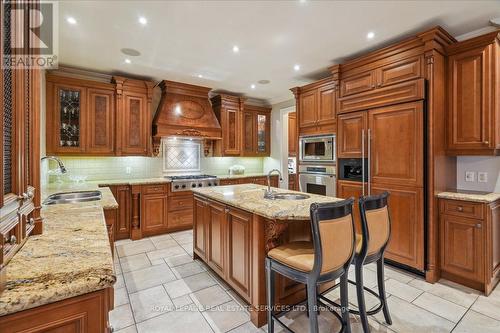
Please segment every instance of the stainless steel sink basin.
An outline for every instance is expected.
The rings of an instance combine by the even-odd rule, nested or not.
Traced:
[[[272,196],[272,199],[291,200],[302,200],[310,198],[310,196],[308,195],[296,193],[277,193]]]
[[[43,203],[45,205],[72,203],[95,201],[102,199],[102,193],[96,190],[94,191],[68,192],[64,193],[59,193],[53,194],[46,198]]]

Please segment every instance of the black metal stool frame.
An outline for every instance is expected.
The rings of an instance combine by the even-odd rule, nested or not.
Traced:
[[[281,263],[269,257],[265,259],[266,272],[267,308],[268,314],[267,318],[268,326],[268,333],[274,333],[274,320],[278,322],[288,333],[295,333],[282,322],[279,318],[290,311],[283,311],[273,315],[273,309],[275,305],[275,272],[301,283],[306,284],[308,312],[311,333],[318,333],[318,303],[326,307],[338,318],[342,325],[340,332],[351,332],[349,319],[348,298],[348,270],[354,257],[355,249],[355,234],[354,221],[352,215],[352,205],[355,199],[351,198],[340,202],[328,203],[313,203],[310,208],[312,236],[313,240],[315,254],[313,268],[310,272],[305,272],[297,270]],[[319,224],[323,221],[340,218],[351,214],[353,236],[352,253],[346,263],[340,269],[323,274],[321,272],[323,262],[322,247]],[[332,308],[318,299],[317,287],[322,283],[332,281],[340,277],[341,301],[341,316]]]
[[[389,235],[388,239],[378,252],[368,255],[369,233],[368,222],[366,218],[366,211],[369,210],[379,209],[387,206],[389,193],[385,192],[379,195],[361,197],[359,200],[359,207],[361,215],[362,243],[360,253],[355,253],[353,261],[355,268],[355,275],[356,281],[348,280],[348,282],[355,285],[357,290],[358,310],[350,309],[349,312],[360,316],[364,333],[370,333],[367,315],[377,314],[382,309],[386,323],[392,326],[392,320],[388,308],[385,289],[384,272],[384,253],[390,238],[390,224],[391,222],[389,210],[388,209]],[[377,262],[377,276],[378,294],[371,289],[363,285],[363,265]],[[379,299],[380,303],[377,307],[369,311],[366,310],[364,291],[365,290]],[[341,305],[321,295],[319,298],[336,307],[341,307]],[[339,286],[337,283],[336,285],[323,293],[325,293]]]

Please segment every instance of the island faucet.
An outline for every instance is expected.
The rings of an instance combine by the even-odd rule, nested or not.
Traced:
[[[279,175],[279,180],[282,181],[282,175],[279,169],[273,169],[269,171],[267,175],[267,183],[268,187],[266,192],[265,190],[264,198],[272,199],[275,192],[271,190],[270,181],[270,176],[271,176],[273,172],[277,172]]]
[[[62,173],[66,173],[67,171],[63,163],[58,157],[54,156],[44,156],[46,157],[42,157],[41,160],[42,161],[46,159],[53,160],[57,162],[59,167],[59,169],[61,172]]]

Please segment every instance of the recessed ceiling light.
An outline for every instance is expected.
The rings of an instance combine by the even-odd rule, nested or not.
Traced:
[[[140,24],[145,25],[149,22],[147,20],[146,18],[141,16],[138,20]]]
[[[255,89],[256,87],[256,85],[255,84],[251,84],[250,88],[251,86],[251,89]]]
[[[294,68],[295,71],[299,71],[300,69],[300,65],[299,64],[295,64],[293,68]]]
[[[203,78],[203,75],[202,74],[198,74],[197,77],[199,78]]]
[[[73,17],[67,17],[67,22],[73,25],[75,25],[77,22],[75,18]]]
[[[270,80],[262,79],[264,80],[259,80],[258,83],[260,84],[264,84],[262,85],[266,84],[269,84],[270,82]]]
[[[131,48],[122,48],[121,51],[124,54],[128,56],[139,56],[142,54],[139,51]]]
[[[232,49],[233,53],[238,53],[239,51],[239,47],[236,45],[234,45]]]
[[[373,39],[375,37],[375,33],[372,31],[371,31],[367,33],[367,39]]]
[[[127,58],[125,60],[126,65],[127,64],[131,64],[131,60]]]

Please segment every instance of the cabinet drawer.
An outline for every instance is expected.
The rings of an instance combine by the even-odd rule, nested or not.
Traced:
[[[245,178],[243,179],[221,179],[220,181],[220,185],[224,186],[225,185],[234,185],[239,184],[246,183]]]
[[[170,229],[187,226],[192,226],[193,224],[193,211],[194,210],[191,209],[187,210],[179,210],[169,214],[168,217],[168,228]]]
[[[150,194],[165,193],[167,192],[167,188],[165,184],[155,184],[151,185],[143,185],[142,188],[142,193],[145,194]]]
[[[191,195],[187,196],[173,196],[168,198],[168,211],[187,210],[191,210],[193,207],[193,197],[194,196]]]
[[[441,213],[446,214],[477,219],[484,219],[484,205],[481,203],[453,200],[441,200]]]

